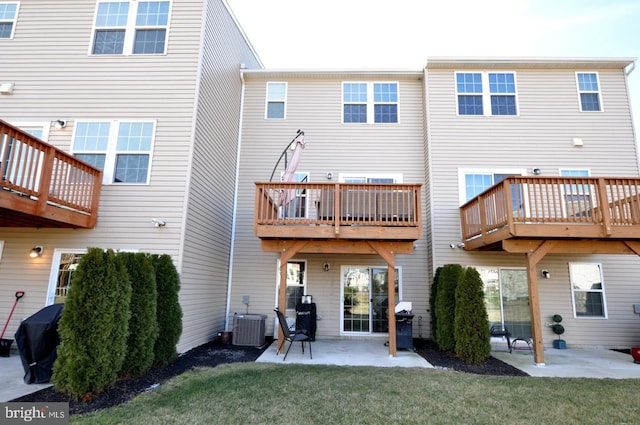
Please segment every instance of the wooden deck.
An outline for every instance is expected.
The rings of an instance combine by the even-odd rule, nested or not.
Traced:
[[[614,241],[640,239],[640,178],[598,177],[510,177],[493,186],[460,207],[462,234],[465,250],[501,250],[506,240],[593,240]]]
[[[278,306],[282,312],[286,309],[286,286],[287,262],[299,253],[366,254],[377,255],[383,258],[388,266],[388,281],[395,281],[395,254],[412,254],[414,241],[422,237],[421,206],[421,184],[355,184],[333,183],[262,183],[256,183],[254,227],[255,234],[262,240],[262,250],[268,252],[280,253],[280,285]],[[391,313],[388,318],[389,334],[389,355],[396,357],[396,339],[395,316]],[[388,305],[395,305],[394,285],[388,285]],[[283,342],[280,332],[279,343]]]
[[[0,227],[71,228],[93,228],[96,223],[101,187],[102,171],[56,148],[5,122],[0,119]]]
[[[255,206],[255,234],[263,239],[363,240],[390,241],[415,241],[422,236],[420,184],[354,184],[332,183],[256,183]]]

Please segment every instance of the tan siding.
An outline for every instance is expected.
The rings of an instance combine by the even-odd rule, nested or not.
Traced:
[[[402,174],[405,183],[424,183],[424,143],[421,80],[388,78],[400,83],[400,123],[383,125],[342,124],[341,87],[346,79],[326,77],[292,78],[285,79],[281,76],[267,79],[252,76],[247,79],[239,184],[237,227],[230,314],[246,312],[241,297],[248,294],[251,298],[250,312],[266,314],[270,317],[267,333],[272,334],[277,278],[277,253],[262,253],[259,240],[253,233],[254,181],[267,181],[282,151],[293,138],[298,129],[305,131],[306,146],[303,152],[298,170],[310,173],[310,181],[326,181],[326,173],[332,171],[336,182],[340,173],[387,173]],[[298,255],[297,260],[307,260],[308,293],[313,295],[322,319],[318,324],[318,335],[338,336],[341,308],[340,291],[340,269],[344,265],[385,266],[384,260],[376,256],[315,255]],[[418,249],[415,254],[397,257],[397,265],[403,269],[404,299],[413,301],[416,314],[427,315],[426,250]],[[266,81],[288,81],[288,90],[286,120],[264,120]],[[332,264],[329,273],[322,270],[325,262]],[[283,169],[282,163],[276,174],[276,180]],[[366,81],[359,76],[356,81]]]
[[[467,266],[526,267],[523,256],[500,253],[470,253],[449,247],[449,243],[460,241],[458,170],[463,168],[503,169],[524,169],[541,168],[543,174],[558,175],[560,168],[588,168],[593,176],[639,176],[624,74],[621,69],[585,69],[599,73],[603,113],[580,113],[574,72],[586,70],[557,67],[552,69],[515,69],[517,85],[519,116],[499,117],[457,116],[454,77],[454,69],[427,69],[428,104],[429,152],[431,162],[434,268],[449,263],[459,263]],[[629,294],[637,293],[640,287],[628,278],[640,272],[640,259],[636,257],[614,256],[581,256],[577,258],[548,254],[537,267],[551,271],[552,280],[539,280],[542,320],[546,323],[554,313],[562,314],[567,331],[564,337],[569,346],[595,345],[599,346],[624,347],[637,340],[640,332],[634,320]],[[603,262],[609,319],[573,319],[568,271],[568,261]],[[550,347],[555,336],[549,328],[543,328],[544,345]],[[583,138],[584,146],[580,148],[572,146],[573,137]]]
[[[61,131],[51,127],[49,141],[62,149],[69,150],[75,122],[80,119],[154,119],[157,125],[149,185],[103,186],[97,226],[94,230],[0,229],[0,238],[5,240],[5,258],[17,257],[18,263],[8,269],[6,261],[0,262],[0,281],[29,288],[29,300],[25,304],[31,313],[44,305],[53,248],[84,248],[91,246],[120,249],[130,249],[171,255],[179,269],[182,281],[181,300],[184,312],[184,332],[178,347],[181,351],[209,340],[223,323],[229,253],[233,179],[240,93],[238,67],[241,62],[254,67],[259,63],[221,1],[173,1],[167,55],[94,56],[88,55],[96,1],[53,1],[22,1],[15,39],[1,44],[2,62],[2,80],[15,83],[14,95],[3,96],[0,117],[12,123],[66,119],[69,125]],[[45,255],[37,260],[43,265],[35,271],[29,258],[20,254],[28,245],[45,245]],[[166,220],[166,227],[156,228],[150,223],[153,216]],[[192,148],[198,157],[194,162],[193,182],[189,184]],[[23,279],[20,268],[29,268],[34,277]],[[198,104],[196,98],[200,76],[203,84]],[[5,316],[7,303],[1,303],[0,315]],[[191,205],[185,209],[188,191]],[[201,48],[203,32],[206,45]],[[185,226],[194,226],[185,233]]]

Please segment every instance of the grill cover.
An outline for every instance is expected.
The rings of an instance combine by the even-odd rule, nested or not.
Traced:
[[[54,362],[57,356],[57,350],[60,340],[57,328],[65,304],[55,304],[46,307],[24,320],[16,331],[15,338],[25,373],[24,380],[25,384],[38,383],[46,383],[50,382]]]

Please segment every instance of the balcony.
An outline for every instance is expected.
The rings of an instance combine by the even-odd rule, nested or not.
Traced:
[[[493,186],[460,207],[462,234],[465,250],[502,250],[505,240],[530,239],[568,241],[632,241],[640,238],[640,178],[550,177],[531,177],[510,177]]]
[[[255,234],[262,239],[362,240],[395,241],[413,242],[422,236],[420,184],[354,184],[332,183],[279,183],[256,183],[255,202],[255,219],[254,226]]]
[[[93,228],[96,223],[101,187],[102,171],[56,148],[5,122],[0,119],[0,227],[65,228]]]

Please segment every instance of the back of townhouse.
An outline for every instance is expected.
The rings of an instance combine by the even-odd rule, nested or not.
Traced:
[[[236,220],[228,322],[232,324],[234,314],[248,313],[267,315],[266,335],[274,335],[274,307],[278,305],[279,269],[280,254],[273,252],[263,252],[260,239],[254,233],[254,204],[257,182],[269,182],[280,155],[300,129],[305,133],[305,146],[295,175],[297,181],[315,183],[415,183],[425,185],[424,117],[423,110],[423,70],[412,71],[322,70],[281,71],[257,70],[244,72],[245,89]],[[294,318],[296,305],[304,295],[311,295],[319,317],[316,334],[321,337],[361,336],[386,338],[387,262],[379,256],[331,253],[298,254],[287,263],[287,316]],[[424,234],[415,242],[413,253],[396,256],[398,299],[412,302],[415,315],[413,325],[416,335],[428,336],[428,236]],[[313,201],[303,200],[306,194],[298,193],[306,207],[305,218],[315,219]],[[279,182],[285,167],[281,162],[273,177],[273,182]]]
[[[76,263],[87,247],[170,254],[181,276],[180,300],[183,311],[183,333],[177,349],[183,351],[213,339],[218,331],[224,328],[237,150],[241,86],[239,67],[256,68],[263,66],[224,0],[204,1],[111,1],[93,0],[53,2],[35,1],[0,1],[3,19],[0,43],[2,62],[1,83],[12,84],[13,92],[0,95],[0,118],[43,140],[104,170],[97,225],[91,229],[7,227],[0,229],[0,317],[8,317],[16,291],[24,291],[4,337],[11,338],[21,320],[54,302],[63,302]],[[31,259],[28,252],[36,245],[44,248],[41,256]],[[152,218],[167,224],[155,227]],[[56,127],[56,120],[64,121],[64,126]]]
[[[634,59],[476,59],[432,58],[426,66],[426,84],[428,144],[428,164],[431,194],[428,215],[433,236],[433,268],[452,263],[477,267],[483,276],[490,322],[508,324],[515,336],[531,337],[531,322],[525,258],[523,254],[469,251],[455,247],[461,240],[460,206],[506,176],[594,176],[639,177],[638,155],[632,120],[626,73],[633,68]],[[549,254],[537,266],[540,313],[544,346],[549,348],[557,337],[552,331],[553,315],[560,314],[565,331],[562,337],[569,347],[592,346],[627,348],[640,340],[640,318],[632,306],[640,302],[640,258],[635,255]],[[589,199],[590,193],[576,193],[582,200]],[[542,275],[542,270],[548,271],[547,278]]]

